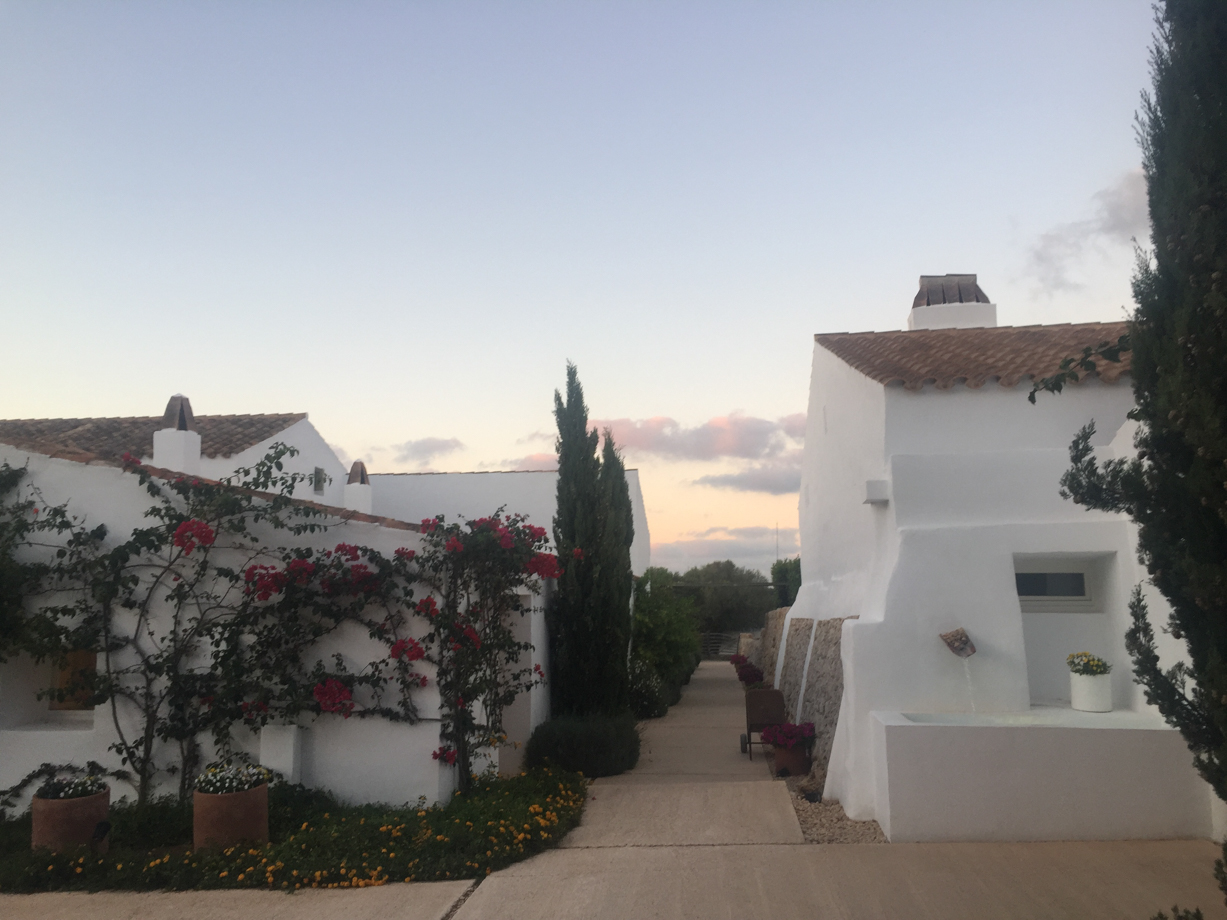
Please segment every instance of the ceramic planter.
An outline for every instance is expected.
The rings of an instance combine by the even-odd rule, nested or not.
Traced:
[[[268,819],[268,784],[264,783],[251,789],[233,793],[211,794],[196,791],[193,795],[193,849],[215,848],[224,849],[243,843],[265,843],[269,840]]]
[[[808,747],[799,745],[792,748],[787,748],[773,745],[774,761],[774,766],[777,776],[786,770],[788,776],[805,776],[810,772],[811,764]]]
[[[1093,675],[1086,675],[1071,673],[1071,707],[1076,710],[1091,712],[1112,712],[1112,697],[1111,678],[1109,674]]]
[[[47,848],[57,852],[61,852],[92,844],[97,825],[108,820],[110,791],[108,787],[105,791],[88,796],[62,799],[46,799],[35,796],[31,802],[32,824],[31,844],[34,849]]]

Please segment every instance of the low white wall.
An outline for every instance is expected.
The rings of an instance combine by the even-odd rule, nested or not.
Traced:
[[[873,712],[874,747],[882,759],[877,779],[879,802],[878,819],[890,841],[1021,840],[1168,838],[1206,838],[1212,834],[1209,786],[1193,771],[1189,750],[1178,731],[1167,728],[1073,728],[1069,727],[917,724],[898,712]]]

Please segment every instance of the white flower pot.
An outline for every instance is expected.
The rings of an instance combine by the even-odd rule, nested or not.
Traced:
[[[1107,674],[1097,675],[1086,675],[1071,673],[1071,707],[1076,710],[1092,712],[1109,712],[1113,710],[1112,697],[1111,676]]]

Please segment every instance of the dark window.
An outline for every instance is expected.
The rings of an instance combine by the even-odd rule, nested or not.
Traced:
[[[1085,578],[1084,573],[1016,573],[1016,584],[1017,592],[1020,597],[1086,597]]]
[[[316,467],[313,476],[313,485],[315,493],[320,494],[324,493],[325,481],[325,470],[320,467]]]

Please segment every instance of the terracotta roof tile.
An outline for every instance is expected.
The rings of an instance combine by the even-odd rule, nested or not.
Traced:
[[[84,455],[113,460],[128,452],[138,457],[152,457],[153,432],[165,426],[164,419],[160,417],[0,420],[0,443],[60,456]],[[195,416],[194,426],[202,438],[202,454],[210,457],[231,456],[274,436],[307,417],[305,413],[282,414]]]
[[[1004,388],[1054,373],[1063,358],[1080,354],[1085,347],[1115,341],[1128,330],[1125,322],[982,328],[958,328],[880,332],[816,334],[815,341],[863,374],[885,385],[898,384],[915,391],[927,384],[946,390],[960,383],[975,389],[994,379]],[[1098,378],[1111,384],[1130,372],[1130,356],[1127,352],[1120,363],[1099,362]]]

